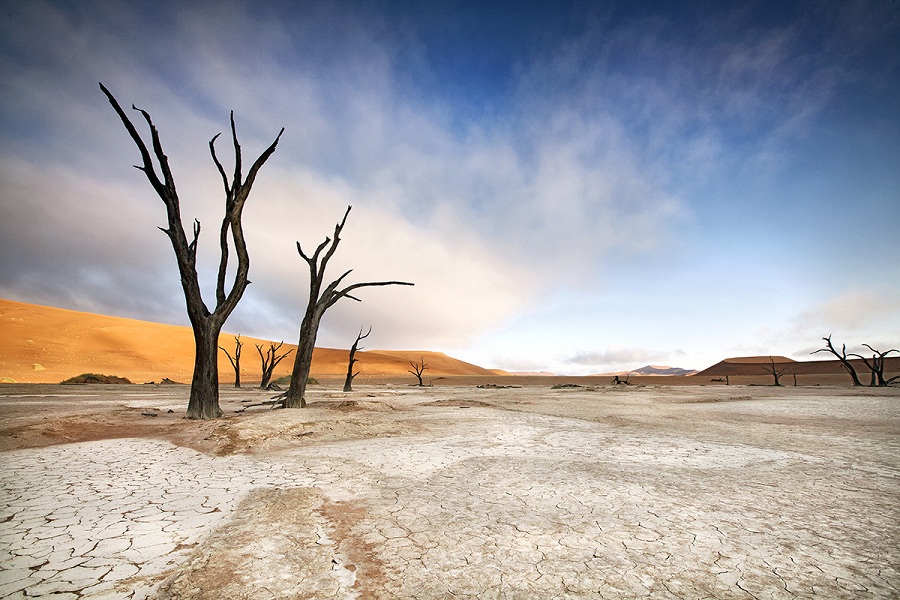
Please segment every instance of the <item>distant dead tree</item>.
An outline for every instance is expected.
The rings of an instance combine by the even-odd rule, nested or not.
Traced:
[[[353,271],[348,270],[322,290],[327,264],[336,251],[340,241],[340,235],[352,207],[348,206],[342,220],[335,227],[333,238],[326,238],[309,257],[303,250],[301,244],[297,242],[298,253],[308,263],[310,276],[309,294],[307,308],[300,327],[300,337],[292,374],[291,385],[284,399],[284,408],[301,408],[306,406],[305,391],[309,374],[318,330],[325,311],[344,297],[357,301],[362,301],[350,294],[354,290],[365,287],[397,285],[412,286],[413,283],[397,281],[368,282],[352,284],[339,289],[342,280]]]
[[[361,349],[359,346],[359,342],[369,336],[373,328],[370,326],[364,335],[361,328],[349,352],[348,368],[343,389],[344,392],[352,392],[352,381],[360,372],[353,373],[353,367],[354,363],[359,361],[355,357],[356,352]]]
[[[769,363],[763,366],[764,370],[772,375],[774,379],[773,386],[783,386],[780,382],[780,378],[785,372],[786,368],[781,368],[779,369],[777,364],[775,363],[774,358],[770,356],[769,359]]]
[[[831,335],[828,336],[822,338],[826,343],[826,347],[816,350],[810,354],[815,354],[821,352],[829,352],[839,359],[843,367],[851,376],[854,386],[862,386],[855,369],[848,359],[846,351],[846,344],[843,344],[841,353],[838,353],[833,346],[831,340]]]
[[[267,389],[270,383],[274,370],[279,363],[293,351],[292,348],[280,356],[276,354],[283,344],[283,341],[276,344],[273,341],[264,355],[261,344],[255,345],[261,359],[261,367],[262,373],[261,378],[260,389]]]
[[[409,363],[412,369],[407,371],[417,378],[419,387],[424,387],[423,376],[422,378],[423,372],[428,368],[423,356],[418,363],[412,361]]]
[[[611,383],[612,383],[616,385],[630,385],[632,384],[628,381],[630,374],[631,373],[627,374],[626,375],[624,379],[620,379],[619,375],[615,375],[614,378]]]
[[[235,379],[234,388],[241,388],[240,373],[240,363],[241,351],[243,344],[240,340],[240,334],[235,336],[235,346],[234,357],[228,351],[228,350],[221,346],[218,346],[227,356],[235,372]]]
[[[190,397],[186,414],[189,419],[219,418],[222,414],[218,401],[218,337],[225,322],[237,305],[248,284],[249,259],[241,221],[243,209],[259,170],[273,153],[283,132],[283,127],[273,142],[255,161],[244,179],[242,172],[241,149],[237,138],[233,112],[230,119],[235,164],[231,182],[216,154],[214,144],[219,135],[214,136],[209,143],[211,157],[221,176],[225,193],[225,212],[219,232],[220,256],[216,288],[216,302],[214,310],[210,312],[203,300],[196,266],[200,222],[194,219],[192,240],[188,241],[184,229],[174,180],[156,128],[147,112],[132,106],[145,119],[150,131],[152,148],[163,177],[158,175],[150,152],[142,137],[115,98],[101,82],[100,87],[124,125],[141,154],[142,164],[134,167],[144,173],[153,188],[167,208],[168,228],[160,228],[169,238],[176,257],[188,315],[193,331],[196,351]],[[237,264],[231,289],[226,292],[226,277],[230,253],[229,235],[233,241]]]
[[[894,381],[900,379],[900,375],[885,381],[884,374],[884,360],[887,355],[893,352],[900,353],[900,350],[892,349],[882,352],[875,349],[871,346],[867,344],[861,344],[873,352],[872,363],[865,357],[859,354],[851,354],[848,356],[855,356],[861,359],[871,372],[870,387],[880,386],[884,386],[888,385]]]

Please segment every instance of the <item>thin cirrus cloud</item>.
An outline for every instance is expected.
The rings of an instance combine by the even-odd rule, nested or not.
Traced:
[[[568,358],[566,362],[583,367],[597,367],[613,365],[621,366],[639,363],[648,364],[661,359],[670,357],[672,353],[635,348],[614,348],[601,351],[578,353]]]

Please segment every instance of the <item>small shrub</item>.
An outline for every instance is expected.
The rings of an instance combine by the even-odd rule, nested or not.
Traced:
[[[280,386],[285,387],[290,385],[292,379],[290,375],[286,375],[275,380],[274,383]],[[317,385],[319,384],[318,380],[312,377],[308,377],[307,384],[312,385]]]
[[[100,374],[84,373],[68,379],[61,382],[62,385],[74,384],[132,384],[127,378],[112,376]]]

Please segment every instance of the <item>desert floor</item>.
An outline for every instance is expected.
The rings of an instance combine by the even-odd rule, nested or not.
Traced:
[[[197,423],[182,418],[189,390],[183,386],[100,386],[2,385],[0,395],[0,597],[113,598],[890,598],[900,597],[900,390],[827,387],[615,387],[480,389],[468,385],[416,388],[400,384],[365,386],[347,395],[331,384],[312,388],[308,409],[233,411],[270,393],[221,388],[226,419]]]

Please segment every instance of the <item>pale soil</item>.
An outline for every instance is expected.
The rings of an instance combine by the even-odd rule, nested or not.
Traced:
[[[218,465],[226,474],[269,473],[221,508],[221,519],[190,544],[172,537],[170,562],[147,575],[118,582],[117,595],[142,589],[171,598],[600,598],[645,597],[674,598],[900,597],[900,390],[826,387],[588,387],[554,390],[543,384],[511,389],[478,389],[473,386],[416,388],[399,384],[362,387],[348,395],[330,385],[312,389],[309,408],[289,411],[258,408],[236,415],[244,400],[261,401],[271,394],[222,387],[223,420],[197,423],[181,419],[189,390],[183,386],[0,386],[0,466],[11,481],[32,475],[24,470],[35,455],[49,474],[49,445],[115,438],[153,438],[205,453],[204,472]],[[120,457],[91,451],[91,443],[71,445],[59,468],[105,469],[152,445],[128,441]],[[5,551],[18,556],[17,541],[4,531]],[[79,588],[69,597],[95,597]],[[141,489],[132,489],[128,501],[140,499]]]

